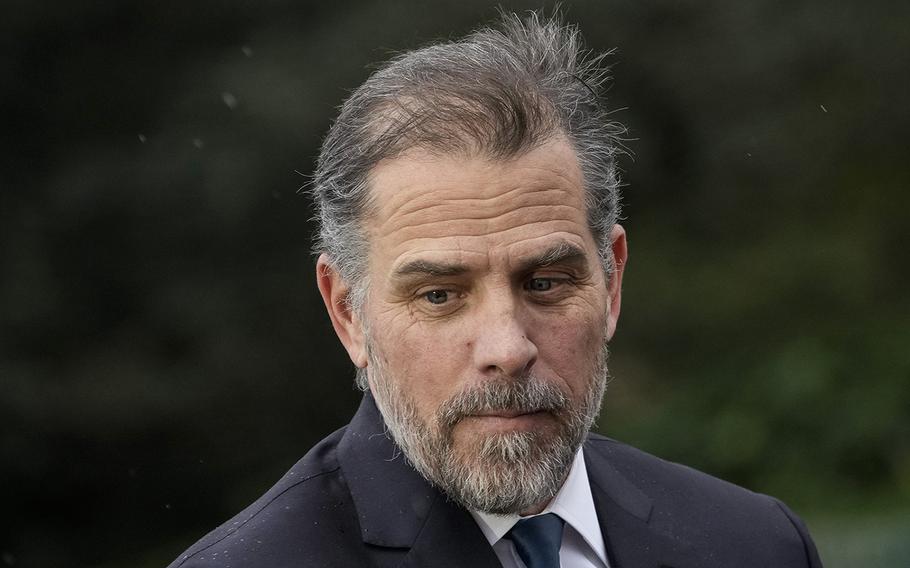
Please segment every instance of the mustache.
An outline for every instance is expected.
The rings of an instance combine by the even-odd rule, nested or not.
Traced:
[[[476,385],[468,387],[453,396],[441,406],[437,414],[437,422],[443,429],[449,429],[467,416],[498,411],[508,411],[523,413],[546,411],[558,414],[571,409],[571,400],[560,388],[546,381],[537,378],[532,375],[517,379],[502,379],[486,380]]]

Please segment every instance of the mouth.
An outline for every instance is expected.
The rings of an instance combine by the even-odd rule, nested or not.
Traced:
[[[541,426],[541,422],[552,418],[551,413],[545,410],[512,410],[501,409],[474,413],[464,417],[464,422],[486,429],[499,430],[532,430]]]
[[[529,416],[537,414],[542,414],[545,410],[521,410],[500,409],[494,410],[480,412],[470,415],[477,418],[497,418],[510,419],[525,416]]]

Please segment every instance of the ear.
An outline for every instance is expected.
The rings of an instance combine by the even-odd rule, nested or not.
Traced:
[[[621,307],[621,290],[623,274],[628,258],[628,251],[625,230],[620,224],[615,224],[611,232],[611,245],[614,262],[614,269],[609,282],[607,283],[608,299],[607,326],[607,340],[612,339],[616,329]]]
[[[362,323],[360,319],[350,306],[348,299],[352,289],[342,278],[340,274],[332,265],[327,255],[321,254],[317,260],[316,269],[317,285],[337,336],[347,351],[352,361],[357,367],[364,368],[367,364],[365,342]]]

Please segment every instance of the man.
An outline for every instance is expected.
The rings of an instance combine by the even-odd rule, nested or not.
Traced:
[[[354,364],[364,399],[351,423],[316,446],[274,487],[250,507],[196,544],[171,565],[177,567],[403,566],[610,567],[816,567],[821,565],[806,528],[783,504],[588,432],[599,411],[607,375],[607,344],[616,330],[627,254],[624,230],[618,225],[618,181],[614,165],[620,127],[608,121],[596,94],[605,77],[598,57],[583,58],[575,31],[552,21],[506,15],[499,29],[483,29],[460,41],[435,45],[402,55],[375,73],[347,100],[325,140],[313,184],[320,222],[317,283],[335,330]]]

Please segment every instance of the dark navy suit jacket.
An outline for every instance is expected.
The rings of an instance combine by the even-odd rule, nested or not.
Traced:
[[[368,393],[350,424],[319,443],[261,498],[180,555],[169,568],[446,567],[499,568],[498,558],[469,513],[448,499],[413,470],[385,433],[384,421]],[[584,445],[584,457],[611,568],[774,568],[821,567],[820,559],[804,525],[788,508],[776,499],[749,491],[681,465],[667,462],[602,436],[591,434]]]

